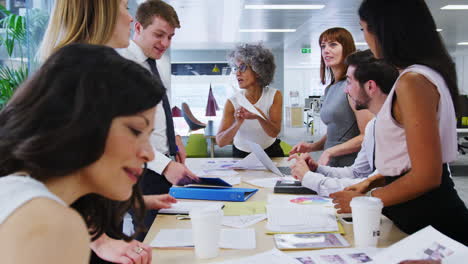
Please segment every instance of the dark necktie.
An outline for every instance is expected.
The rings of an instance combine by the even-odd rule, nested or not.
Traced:
[[[166,134],[168,142],[169,150],[169,154],[173,156],[176,155],[177,151],[177,144],[176,146],[174,127],[172,116],[171,109],[167,95],[166,93],[163,97],[162,101],[163,103],[163,107],[166,119]],[[147,61],[153,74],[153,75],[158,82],[163,86],[164,86],[160,77],[159,73],[157,69],[155,60],[148,57]]]
[[[376,121],[374,121],[373,134],[374,145],[373,146],[373,158],[372,171],[375,171],[376,167],[375,164],[375,158],[376,146],[375,131],[375,126]]]

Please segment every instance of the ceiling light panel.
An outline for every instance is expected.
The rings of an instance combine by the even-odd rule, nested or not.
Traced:
[[[443,7],[442,6],[441,10],[468,10],[468,5],[447,5]]]

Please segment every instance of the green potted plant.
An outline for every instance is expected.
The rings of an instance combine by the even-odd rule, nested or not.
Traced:
[[[0,109],[2,108],[13,94],[15,89],[28,77],[28,67],[24,57],[23,50],[26,38],[26,27],[25,18],[22,16],[14,14],[7,10],[4,6],[0,5],[0,12],[5,16],[0,21],[0,25],[3,32],[0,36],[0,47],[3,53],[5,50],[8,57],[8,59],[3,61],[0,66]]]

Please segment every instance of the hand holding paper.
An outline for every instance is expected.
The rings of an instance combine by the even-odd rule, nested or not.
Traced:
[[[254,105],[250,103],[244,95],[240,94],[237,97],[237,101],[241,107],[241,115],[245,118],[243,119],[252,119],[254,118],[250,115],[253,114],[262,118],[266,120],[265,118]],[[244,110],[242,110],[243,107]]]

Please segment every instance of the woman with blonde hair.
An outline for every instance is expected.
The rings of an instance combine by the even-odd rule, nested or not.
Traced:
[[[318,162],[321,165],[326,165],[334,167],[340,167],[349,166],[353,164],[361,145],[363,139],[365,127],[370,119],[374,116],[367,110],[355,109],[354,104],[349,96],[344,92],[346,85],[346,78],[347,66],[345,63],[345,58],[356,50],[353,37],[350,32],[343,28],[329,28],[320,35],[319,41],[319,45],[321,49],[321,62],[320,75],[322,84],[329,84],[326,89],[322,98],[323,102],[321,110],[321,119],[327,126],[327,133],[319,141],[312,143],[308,143],[302,142],[293,147],[291,154],[296,153],[303,153],[324,150]]]
[[[45,61],[52,53],[65,46],[72,43],[83,43],[109,46],[113,48],[124,48],[129,45],[130,29],[130,25],[133,20],[127,9],[128,4],[128,0],[108,0],[104,1],[86,0],[76,0],[72,1],[55,1],[55,5],[51,17],[38,53],[39,61]]]

